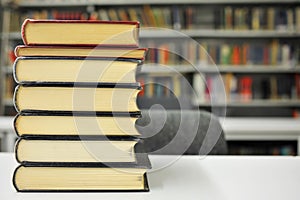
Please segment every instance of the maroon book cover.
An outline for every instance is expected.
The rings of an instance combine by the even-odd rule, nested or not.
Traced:
[[[17,57],[22,57],[25,55],[21,55],[20,50],[29,49],[36,49],[38,53],[31,55],[26,55],[26,57],[49,57],[54,56],[38,50],[42,49],[46,49],[44,48],[52,49],[65,50],[63,55],[59,55],[55,55],[57,58],[57,56],[68,57],[93,57],[98,58],[96,57],[103,58],[125,58],[138,59],[144,61],[145,59],[146,53],[148,49],[146,48],[140,48],[125,47],[116,48],[110,47],[106,47],[78,46],[65,46],[67,45],[61,46],[35,46],[19,45],[15,47],[14,52],[14,56]],[[107,56],[100,56],[102,55],[96,53],[97,49],[102,50],[115,50],[120,52],[118,56],[111,56],[113,55]],[[81,50],[86,51],[84,50],[90,51],[90,54],[88,54],[84,56],[77,56],[66,53],[67,50],[71,50],[74,49]],[[134,51],[138,51],[142,52],[142,56],[138,57],[134,57],[127,55]]]
[[[139,22],[133,21],[112,21],[90,20],[39,20],[27,19],[22,23],[21,33],[23,41],[25,45],[60,45],[83,46],[97,46],[124,47],[138,47],[139,29]],[[126,25],[133,25],[136,27],[131,30],[132,34],[127,34],[136,41],[134,42],[128,41],[128,43],[124,42],[126,39],[125,37],[123,43],[104,43],[98,44],[100,43],[91,43],[87,40],[92,37],[102,37],[103,33],[99,32],[99,34],[94,32],[90,35],[91,30],[83,30],[79,28],[77,29],[78,31],[72,29],[68,35],[72,36],[82,32],[86,32],[86,34],[81,36],[83,38],[81,42],[72,43],[68,43],[68,44],[52,41],[53,37],[46,43],[47,39],[43,39],[46,41],[41,43],[32,41],[28,38],[28,31],[29,25],[42,24],[53,24],[92,24],[121,25],[119,26]],[[46,30],[45,27],[35,26],[35,30],[38,30],[42,29]],[[41,34],[41,37],[45,38],[49,37],[50,33],[48,34]],[[58,32],[57,35],[61,34],[61,38],[68,36],[62,34]],[[110,28],[115,29],[115,25]],[[86,42],[84,38],[87,38]]]

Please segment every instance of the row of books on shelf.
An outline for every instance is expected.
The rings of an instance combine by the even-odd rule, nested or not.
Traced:
[[[199,74],[194,74],[193,81],[193,87],[196,95],[194,101],[195,104],[208,103],[212,101],[221,103],[220,100],[225,100],[228,102],[240,102],[249,103],[253,100],[300,100],[300,75],[296,74],[294,79],[290,77],[286,76],[274,76],[276,75],[261,77],[259,79],[249,75],[237,76],[231,73],[227,73],[222,75],[221,77],[217,75],[208,75],[202,76]]]
[[[300,18],[300,11],[299,7],[294,8],[288,7],[290,8],[284,7],[273,7],[269,6],[263,7],[262,6],[258,7],[236,7],[226,6],[223,10],[219,11],[220,15],[219,18],[221,19],[220,26],[221,28],[228,29],[246,30],[250,29],[255,30],[275,30],[294,31],[295,27],[299,28]]]
[[[199,44],[194,42],[184,42],[182,43],[166,42],[156,45],[148,41],[143,42],[145,46],[154,47],[156,48],[150,48],[146,56],[146,63],[155,63],[165,65],[184,65],[190,63],[198,65],[211,65],[215,64],[220,65],[276,65],[286,67],[291,67],[295,65],[295,63],[300,63],[300,47],[292,45],[288,43],[283,43],[276,40],[269,41],[271,42],[257,43],[246,42],[240,43],[228,42],[226,43],[214,44],[207,42],[200,42]],[[10,46],[7,49],[6,65],[12,65],[16,58],[15,51],[14,53],[15,46],[20,44],[12,42]]]
[[[180,76],[167,76],[161,75],[157,76],[153,75],[142,75],[144,76],[139,76],[138,80],[143,86],[143,90],[139,93],[139,97],[154,98],[180,98],[185,91],[185,89],[188,85],[187,82],[184,77]]]
[[[261,142],[253,141],[239,141],[235,142],[229,142],[229,154],[234,155],[282,155],[287,156],[296,155],[297,153],[297,148],[295,142],[277,141],[265,141]]]
[[[294,118],[300,118],[300,109],[294,109],[292,114]]]
[[[223,87],[217,84],[224,84],[226,99],[235,102],[248,102],[255,99],[284,100],[293,99],[295,100],[300,99],[300,75],[297,74],[289,76],[279,75],[267,75],[263,77],[258,77],[247,75],[238,75],[230,73],[227,73],[220,76],[211,74],[204,75],[196,74],[193,75],[193,83],[191,87],[189,81],[184,76],[176,75],[160,75],[150,74],[146,75],[144,74],[138,76],[138,81],[142,84],[143,88],[138,95],[139,97],[154,98],[178,98],[191,93],[192,86],[197,95],[196,103],[209,103],[211,99],[211,95],[220,95],[225,92],[221,91]],[[15,84],[11,75],[6,77],[5,98],[8,99],[12,99],[14,91]]]
[[[57,9],[37,10],[32,10],[21,14],[15,13],[12,16],[12,31],[18,31],[20,23],[15,23],[26,18],[39,19],[57,19],[70,20],[87,19],[92,20],[137,21],[141,22],[142,27],[159,27],[179,29],[229,29],[244,30],[248,29],[255,30],[286,30],[291,31],[295,30],[295,27],[300,28],[300,7],[288,7],[260,6],[248,7],[224,6],[218,7],[196,6],[184,6],[180,5],[168,6],[157,6],[143,5],[145,6],[115,7],[101,7],[95,10],[88,11],[70,9],[66,10]]]
[[[281,65],[287,67],[291,67],[298,60],[299,48],[296,48],[290,44],[285,43],[281,43],[277,40],[271,40],[273,41],[262,43],[252,43],[248,42],[238,43],[230,43],[214,44],[203,42],[199,45],[194,42],[188,42],[180,44],[172,43],[164,43],[159,45],[155,48],[149,49],[146,62],[164,64],[186,64],[188,63],[204,65],[214,64],[229,65]],[[151,47],[151,42],[148,43]]]

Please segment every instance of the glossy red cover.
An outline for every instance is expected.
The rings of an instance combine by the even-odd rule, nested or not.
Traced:
[[[137,21],[112,21],[92,20],[39,20],[29,19],[25,19],[22,25],[21,29],[21,33],[22,39],[25,45],[42,45],[40,44],[29,43],[27,40],[25,32],[26,28],[26,26],[30,23],[86,23],[105,24],[129,24],[136,25],[137,29],[138,28],[140,27],[140,23]],[[121,44],[116,44],[114,45],[104,45],[102,46],[119,47],[138,47],[138,44],[132,44],[125,45]],[[98,46],[98,44],[72,44],[72,46]],[[59,45],[65,45],[63,44],[56,44]]]

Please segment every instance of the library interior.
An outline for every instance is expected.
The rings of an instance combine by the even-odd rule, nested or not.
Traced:
[[[86,156],[80,144],[73,144],[80,131],[97,139],[97,132],[91,128],[94,124],[83,117],[94,118],[103,125],[102,134],[106,131],[109,139],[116,143],[121,142],[120,148],[131,148],[133,141],[117,134],[121,139],[114,138],[115,124],[126,124],[127,137],[137,137],[144,151],[149,155],[152,167],[147,164],[138,167],[147,168],[148,183],[144,179],[143,190],[150,189],[150,196],[136,195],[140,198],[168,197],[181,200],[187,192],[180,194],[171,190],[182,190],[185,182],[190,193],[218,199],[226,197],[230,199],[279,198],[297,199],[295,191],[291,192],[299,180],[300,129],[300,0],[188,0],[184,1],[134,0],[0,0],[0,176],[2,161],[16,165],[10,158],[15,153],[18,162],[26,166],[22,161],[42,158],[50,163],[55,161],[43,157],[56,154],[60,162]],[[73,88],[89,90],[90,85],[95,93],[94,106],[100,110],[88,110],[93,106],[79,104],[83,97],[78,94],[77,100]],[[113,26],[119,28],[132,26],[136,33],[121,34],[114,39],[107,39]],[[172,165],[168,169],[174,178],[182,179],[181,183],[175,184],[159,167],[164,168],[165,163],[160,160],[161,155],[166,155]],[[66,37],[60,31],[68,32],[68,26],[58,26],[66,23],[47,23],[51,21],[80,22],[81,27],[74,29],[74,33]],[[104,31],[95,36],[84,29],[98,21],[104,22]],[[109,69],[98,81],[92,75],[99,72],[96,65],[110,65]],[[255,186],[254,190],[261,194],[259,198],[249,190],[262,176],[266,177],[263,183],[266,188]],[[87,80],[75,74],[85,69],[92,68]],[[93,37],[98,38],[100,34],[104,38],[101,45],[93,46]],[[61,146],[59,137],[65,134],[70,139]],[[218,182],[224,194],[211,192],[218,186],[214,181]],[[244,183],[240,191],[232,191],[237,188],[235,180]],[[208,157],[196,161],[191,155],[204,155]],[[192,181],[191,172],[183,172],[186,167],[197,173]],[[20,181],[13,184],[26,188],[26,181]],[[115,154],[105,150],[112,157],[100,154],[110,161]],[[121,159],[131,159],[127,150]],[[104,192],[103,197],[110,199],[115,198]],[[286,185],[282,190],[276,183],[280,182]],[[123,199],[130,199],[132,194],[128,192]],[[266,192],[273,187],[275,192],[271,195]],[[159,183],[161,179],[165,180],[162,190]],[[17,198],[11,193],[5,193],[12,199]],[[117,117],[116,121],[101,118]],[[90,194],[90,199],[97,198],[97,194]],[[77,31],[83,39],[76,40]],[[57,38],[58,43],[46,43]],[[130,121],[121,120],[124,114]],[[242,170],[248,170],[247,178]],[[113,105],[102,103],[112,101]],[[63,153],[65,148],[71,153]],[[85,197],[79,193],[77,198]],[[109,83],[114,83],[113,90]],[[131,153],[138,150],[134,147]],[[244,178],[251,179],[248,183]],[[274,172],[274,178],[269,170]]]

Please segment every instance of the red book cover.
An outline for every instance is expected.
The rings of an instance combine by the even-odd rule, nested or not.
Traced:
[[[143,97],[145,94],[144,88],[145,90],[144,86],[145,82],[144,83],[144,78],[139,78],[138,81],[140,84],[142,88],[138,94],[138,96]]]
[[[236,45],[233,47],[232,60],[232,64],[234,65],[238,65],[242,62],[241,61],[240,55],[241,55],[240,51],[240,47]]]
[[[250,101],[252,98],[252,82],[253,82],[251,77],[247,76],[240,78],[240,89],[241,101]]]
[[[22,26],[21,32],[23,41],[25,45],[60,45],[83,46],[101,46],[120,47],[124,46],[129,47],[138,47],[139,31],[139,22],[129,21],[111,21],[89,20],[38,20],[26,19]]]

